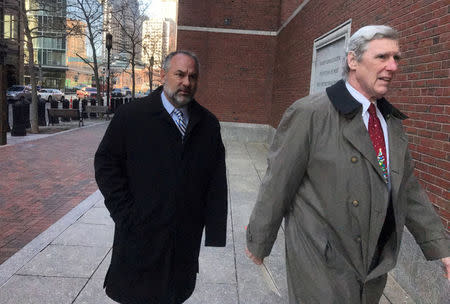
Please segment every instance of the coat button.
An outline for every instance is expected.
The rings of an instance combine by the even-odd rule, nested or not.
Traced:
[[[359,201],[357,200],[353,200],[352,203],[354,207],[358,207],[359,205]]]
[[[359,243],[361,242],[361,237],[359,236],[355,238],[355,241]]]
[[[352,163],[356,163],[358,160],[359,159],[355,156],[353,156],[352,158],[351,156],[351,161]]]

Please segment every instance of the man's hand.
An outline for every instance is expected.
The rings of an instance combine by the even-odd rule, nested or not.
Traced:
[[[263,263],[263,259],[261,259],[255,256],[249,251],[247,247],[246,246],[245,252],[248,257],[249,258],[257,265],[261,265]],[[450,264],[450,261],[449,262]],[[449,266],[450,268],[450,265]]]
[[[445,257],[447,258],[442,258],[442,262],[443,262],[445,268],[445,272],[446,272],[444,276],[450,281],[450,257]]]

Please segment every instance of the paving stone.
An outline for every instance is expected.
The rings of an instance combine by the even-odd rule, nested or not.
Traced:
[[[0,297],[0,303],[5,304],[71,304],[79,292],[86,283],[88,279],[80,278],[48,277],[15,275],[1,288]]]
[[[227,159],[226,161],[226,165],[228,173],[228,174],[233,175],[238,175],[242,176],[252,175],[256,173],[256,169],[252,163],[246,159],[238,158],[234,159]]]
[[[108,253],[101,263],[96,271],[94,272],[93,277],[95,279],[100,279],[104,280],[105,277],[111,261],[112,250],[110,249]]]
[[[258,265],[253,264],[249,265],[237,264],[237,269],[239,293],[240,303],[251,304],[283,304],[287,303],[287,284],[285,278],[286,277],[282,270],[272,267],[274,265],[268,265],[268,266],[272,273],[282,296],[281,298],[271,291],[265,282]]]
[[[79,223],[76,223],[71,226],[65,231],[56,239],[51,244],[66,245],[93,246],[108,247],[108,248],[112,246],[113,237],[114,229],[112,226],[103,225],[99,225]]]
[[[236,284],[215,284],[199,281],[197,281],[195,290],[191,297],[184,303],[187,304],[235,304],[239,303],[238,300],[237,289]],[[240,303],[245,303],[241,301]]]
[[[89,281],[78,296],[73,304],[112,304],[117,303],[108,297],[105,292],[103,288],[103,280],[94,278]]]
[[[88,278],[92,275],[108,252],[108,248],[102,247],[67,246],[54,245],[49,245],[21,269],[18,272],[18,274],[27,275],[53,276],[68,277],[83,277]]]
[[[92,208],[86,212],[79,220],[78,222],[83,223],[91,224],[110,225],[110,226],[115,224],[114,223],[110,216],[109,211],[105,208]]]
[[[93,156],[108,124],[103,123],[83,128],[74,129],[67,132],[30,141],[0,147],[0,171],[2,175],[0,183],[0,249],[7,246],[7,250],[0,250],[0,264],[19,250],[96,190],[97,186],[94,177]],[[1,228],[1,224],[7,222],[8,229]],[[36,138],[35,135],[28,135],[27,138]],[[5,242],[8,237],[9,241]]]
[[[220,284],[224,283],[231,284],[236,284],[236,274],[234,258],[234,252],[231,252],[231,254],[225,254],[219,255],[219,252],[215,255],[208,256],[202,255],[199,258],[199,269],[198,280],[210,283],[215,283]]]

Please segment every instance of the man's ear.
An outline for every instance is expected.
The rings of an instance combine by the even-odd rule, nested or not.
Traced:
[[[161,83],[163,84],[165,82],[165,78],[166,74],[164,70],[165,69],[160,69],[160,73]]]
[[[354,52],[353,53],[352,51],[348,53],[347,58],[347,63],[350,70],[355,70],[357,66],[358,62]]]

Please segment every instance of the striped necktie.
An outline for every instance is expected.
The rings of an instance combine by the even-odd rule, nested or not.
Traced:
[[[174,109],[174,112],[177,117],[176,121],[175,119],[176,124],[180,131],[182,135],[182,137],[184,137],[186,130],[186,123],[182,112],[178,109]]]
[[[373,103],[371,103],[368,110],[369,114],[368,131],[373,144],[373,146],[377,155],[377,160],[382,170],[386,182],[388,179],[387,165],[386,154],[386,149],[384,137],[383,132],[379,118],[377,116],[375,106]]]

